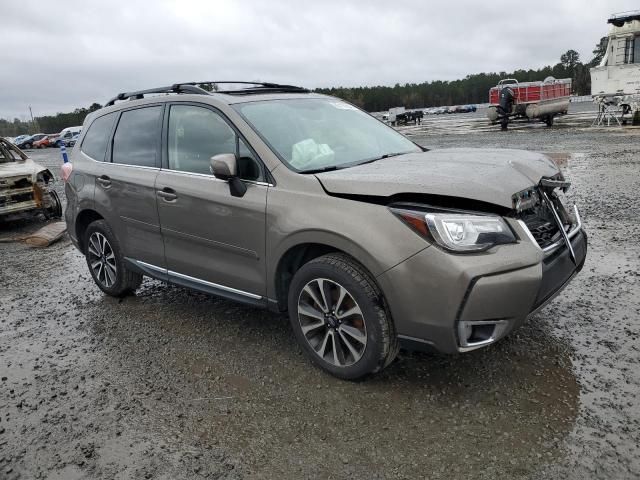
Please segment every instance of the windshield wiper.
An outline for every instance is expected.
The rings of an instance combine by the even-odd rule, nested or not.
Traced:
[[[375,162],[376,161],[384,159],[401,155],[408,153],[409,152],[394,152],[396,153],[391,153],[385,154],[379,157],[377,157],[360,162],[353,165],[351,166],[356,166]]]
[[[338,166],[334,165],[331,166],[328,166],[320,168],[300,171],[302,172],[299,173],[308,174],[312,174],[325,172],[329,171],[338,170],[339,168]]]
[[[343,169],[370,163],[380,160],[401,155],[408,153],[409,152],[398,152],[392,153],[385,154],[381,156],[370,159],[365,160],[358,163],[351,163],[343,165],[334,165],[311,170],[305,170],[299,173],[310,174],[319,173],[336,170]]]

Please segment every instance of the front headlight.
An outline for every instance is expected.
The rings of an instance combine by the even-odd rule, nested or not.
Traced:
[[[484,251],[494,246],[516,242],[516,238],[509,226],[502,217],[495,215],[487,215],[459,213],[427,213],[418,211],[392,208],[392,212],[395,214],[417,233],[426,238],[433,241],[446,250],[459,253]]]

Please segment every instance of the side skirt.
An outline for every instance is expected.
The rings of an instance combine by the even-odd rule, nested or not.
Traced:
[[[254,306],[265,308],[269,305],[265,297],[200,279],[192,277],[144,262],[127,257],[124,258],[131,269],[149,277],[205,293]]]

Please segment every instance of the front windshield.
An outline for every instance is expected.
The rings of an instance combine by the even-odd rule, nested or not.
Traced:
[[[306,98],[263,101],[238,104],[234,106],[278,155],[285,162],[296,171],[307,172],[335,168],[342,168],[392,155],[422,151],[413,142],[352,105],[334,98]]]

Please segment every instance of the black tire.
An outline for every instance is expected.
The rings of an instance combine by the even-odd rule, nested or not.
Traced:
[[[547,126],[548,127],[549,127],[553,126],[554,120],[554,116],[552,115],[550,115],[546,117],[545,122]]]
[[[111,296],[120,297],[133,293],[140,285],[142,281],[142,275],[128,269],[124,260],[121,247],[117,238],[108,224],[103,220],[97,220],[90,224],[86,231],[83,240],[83,249],[89,270],[97,286],[105,293]],[[91,266],[96,258],[93,253],[94,249],[91,242],[92,238],[99,238],[100,235],[104,237],[108,243],[109,249],[113,253],[115,269],[114,279],[110,282],[111,278],[105,281],[100,278],[100,274]],[[103,263],[102,268],[106,270],[107,268]],[[96,233],[96,237],[92,236]]]
[[[26,149],[30,149],[32,148],[32,144],[28,143],[26,143],[24,148]]]
[[[315,365],[341,379],[355,380],[380,371],[391,363],[398,353],[399,345],[393,321],[380,290],[365,268],[348,255],[336,253],[319,257],[303,265],[293,277],[288,294],[288,307],[290,321],[297,340],[307,355]],[[310,283],[319,280],[328,280],[336,287],[345,289],[362,314],[358,316],[358,321],[364,324],[366,343],[360,356],[353,364],[336,365],[320,357],[303,332],[298,306],[302,300],[303,291]],[[317,335],[323,336],[330,328],[325,315],[325,322]],[[344,351],[348,351],[343,343],[338,340]],[[339,313],[339,305],[336,305],[336,314]],[[336,338],[340,337],[336,327]],[[323,320],[314,320],[321,323]]]

